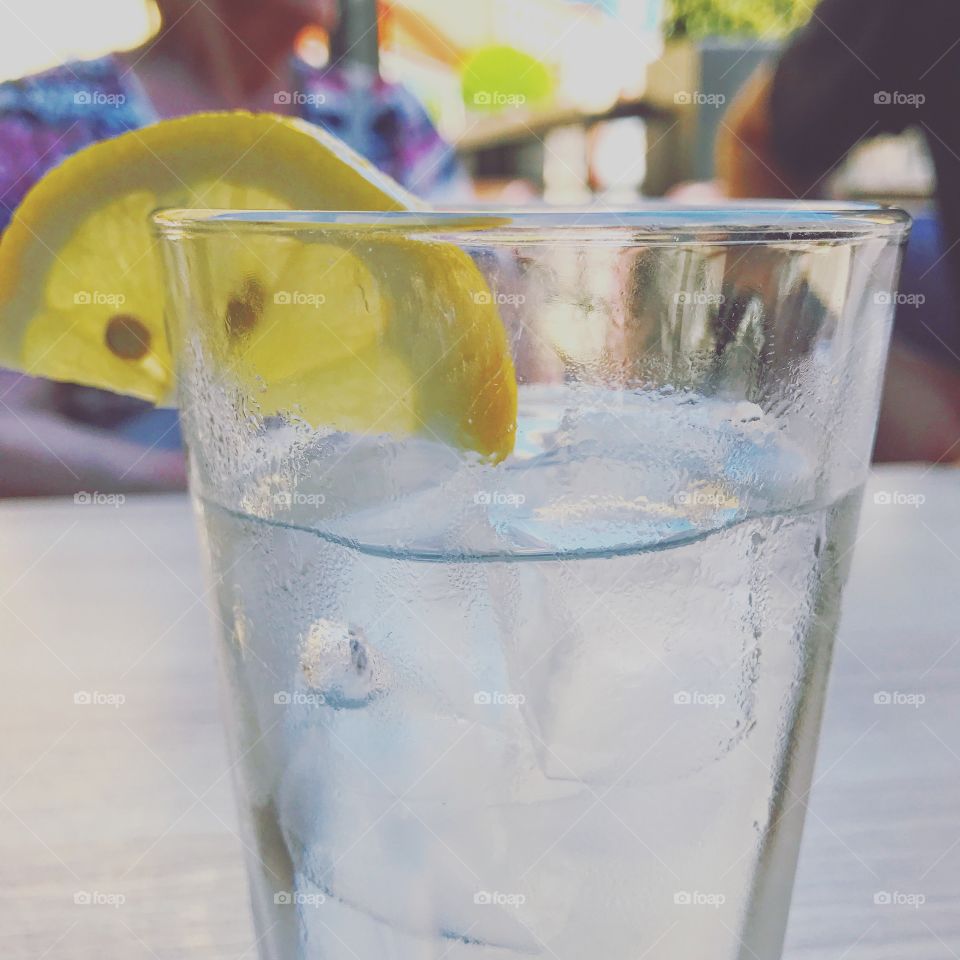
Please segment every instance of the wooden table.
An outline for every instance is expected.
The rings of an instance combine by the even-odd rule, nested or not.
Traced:
[[[152,958],[156,960],[238,960],[255,956],[217,704],[209,623],[190,508],[185,498],[136,498],[119,505],[51,501],[0,505],[0,959]],[[877,470],[869,487],[838,648],[786,955],[794,960],[943,960],[960,956],[960,471],[901,468]]]

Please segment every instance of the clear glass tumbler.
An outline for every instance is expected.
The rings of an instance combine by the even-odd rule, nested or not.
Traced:
[[[906,215],[886,208],[794,205],[606,212],[379,214],[176,211],[157,214],[171,295],[170,319],[193,490],[207,540],[217,599],[224,692],[262,960],[586,960],[773,960],[780,955],[838,612],[874,435]],[[449,423],[473,362],[498,335],[509,346],[520,399],[511,453],[482,448],[479,423]],[[484,310],[483,344],[470,330]]]

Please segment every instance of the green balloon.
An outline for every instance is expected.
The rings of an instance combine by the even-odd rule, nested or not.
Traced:
[[[513,47],[501,45],[480,48],[469,57],[463,68],[462,89],[465,103],[474,110],[496,112],[509,108],[541,103],[552,96],[555,85],[553,74],[547,65],[528,54]]]

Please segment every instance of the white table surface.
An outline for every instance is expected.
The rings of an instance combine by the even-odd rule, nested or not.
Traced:
[[[156,960],[253,960],[255,952],[217,704],[212,642],[193,520],[186,498],[132,498],[120,506],[51,501],[0,504],[0,959],[152,958]],[[837,650],[788,939],[789,960],[944,960],[960,956],[960,471],[914,467],[878,470],[868,490]],[[100,702],[124,697],[123,704],[74,702],[78,692]],[[894,493],[922,496],[920,505],[904,503]],[[890,504],[873,502],[876,493],[891,493]],[[891,704],[874,703],[880,692],[890,693]]]

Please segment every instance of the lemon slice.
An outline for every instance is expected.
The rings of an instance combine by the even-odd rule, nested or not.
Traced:
[[[346,234],[335,243],[337,231],[329,231],[322,242],[247,233],[220,233],[198,240],[205,276],[191,286],[210,291],[201,311],[215,320],[207,326],[206,346],[220,369],[238,379],[245,395],[252,397],[263,417],[283,412],[345,430],[402,433],[420,432],[500,460],[512,451],[517,403],[516,382],[506,333],[484,277],[469,256],[456,246],[374,230]]]
[[[92,385],[158,402],[170,400],[174,387],[173,364],[164,324],[166,294],[149,214],[162,207],[395,211],[422,207],[416,199],[324,131],[296,119],[241,113],[199,115],[162,122],[86,148],[54,169],[25,196],[0,243],[0,364],[43,377]],[[216,284],[202,324],[220,344],[220,357],[256,388],[264,415],[291,411],[315,424],[372,432],[430,431],[448,441],[499,460],[512,450],[516,415],[516,383],[505,332],[483,277],[471,258],[453,246],[386,237],[368,245],[317,244],[248,234],[233,243],[217,238]]]

